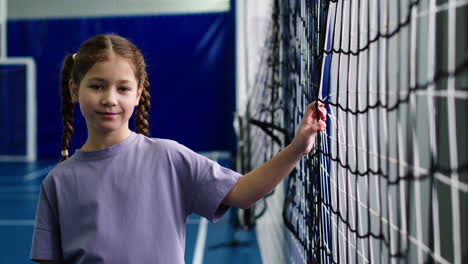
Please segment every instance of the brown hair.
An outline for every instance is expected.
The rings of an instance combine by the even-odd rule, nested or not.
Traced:
[[[68,159],[67,151],[73,130],[73,104],[69,86],[70,80],[79,87],[80,82],[84,76],[95,63],[107,60],[110,52],[112,52],[130,61],[134,66],[136,80],[138,81],[138,87],[143,89],[136,113],[135,122],[135,132],[149,136],[148,112],[150,108],[150,103],[149,84],[145,61],[139,49],[128,40],[118,35],[110,34],[108,35],[97,35],[85,41],[74,55],[69,55],[65,57],[61,71],[60,88],[61,86],[61,111],[63,123],[62,148],[62,156],[61,161]]]

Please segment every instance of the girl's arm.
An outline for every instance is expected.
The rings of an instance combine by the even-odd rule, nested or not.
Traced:
[[[295,168],[296,164],[304,154],[308,154],[312,149],[316,136],[319,131],[323,131],[326,127],[326,110],[321,102],[318,106],[316,101],[307,106],[306,112],[303,118],[295,137],[289,145],[270,160],[258,168],[241,177],[234,187],[227,195],[222,202],[227,205],[246,209],[258,200],[270,192]],[[316,117],[317,107],[319,114],[320,120]]]

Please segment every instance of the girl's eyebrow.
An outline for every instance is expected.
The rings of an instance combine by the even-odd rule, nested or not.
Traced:
[[[107,80],[102,78],[96,77],[88,79],[88,81],[96,81],[103,82],[107,82]]]
[[[105,83],[109,82],[106,79],[98,77],[94,77],[89,79],[87,80],[89,81],[107,82]],[[125,79],[120,79],[122,80],[118,80],[117,83],[134,83],[133,81]]]

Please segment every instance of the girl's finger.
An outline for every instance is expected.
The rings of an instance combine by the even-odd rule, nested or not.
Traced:
[[[319,115],[321,120],[326,120],[327,112],[327,111],[324,107],[320,107],[318,108],[314,108],[312,111],[312,117],[313,119],[317,119],[317,109],[319,113]]]
[[[326,123],[323,121],[321,120],[318,122],[320,127],[320,131],[324,131],[326,128]]]
[[[313,117],[311,118],[316,118],[315,114],[316,110],[317,106],[316,108],[316,104],[317,102],[315,101],[311,103],[306,107],[305,117],[306,116],[312,115],[311,116]]]
[[[319,108],[320,107],[324,105],[322,102],[318,101],[313,101],[313,102],[307,105],[307,109],[313,109],[317,108],[317,103]]]
[[[312,119],[316,120],[317,119],[317,115],[316,113],[318,109],[320,119],[326,121],[327,111],[324,106],[325,106],[325,104],[319,101],[314,101],[307,106],[305,116],[312,116]]]
[[[327,110],[323,107],[320,107],[319,110],[321,119],[325,121],[326,119],[327,114]]]
[[[315,124],[313,129],[316,131],[324,131],[326,128],[326,123],[324,121],[320,120]]]

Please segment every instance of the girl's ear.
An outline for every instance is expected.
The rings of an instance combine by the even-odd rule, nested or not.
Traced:
[[[72,101],[72,103],[77,103],[78,101],[78,88],[71,79],[69,82],[69,89]]]

